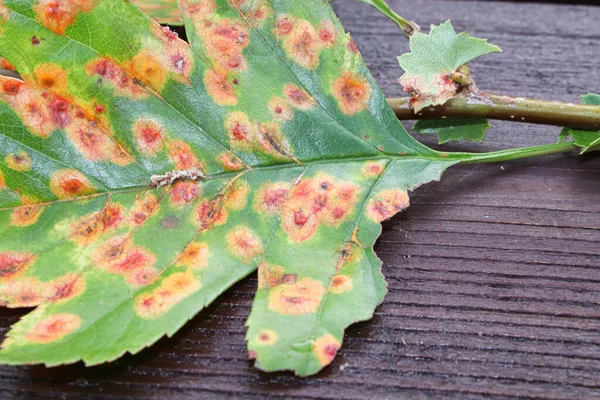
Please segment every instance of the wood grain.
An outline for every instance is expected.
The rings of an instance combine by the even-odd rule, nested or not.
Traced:
[[[461,166],[448,171],[442,182],[428,185],[414,193],[410,210],[384,224],[384,232],[376,246],[389,283],[389,294],[373,320],[349,328],[343,349],[333,365],[315,377],[304,380],[288,374],[266,374],[253,369],[246,358],[244,321],[249,311],[257,280],[245,279],[190,322],[178,334],[137,355],[127,356],[115,363],[86,369],[79,365],[47,369],[39,367],[0,367],[0,398],[205,399],[225,397],[266,399],[273,398],[400,398],[415,399],[446,398],[469,399],[489,398],[582,399],[600,398],[600,158],[592,155],[584,157],[562,156],[497,165]],[[451,18],[457,30],[469,29],[476,36],[486,37],[504,49],[506,54],[486,56],[471,67],[480,87],[500,93],[577,102],[579,94],[600,90],[600,7],[570,5],[436,0],[391,0],[393,8],[424,26]],[[394,80],[401,74],[394,57],[407,50],[407,44],[394,26],[366,5],[340,0],[334,5],[388,96],[401,94]],[[451,145],[450,149],[487,150],[555,142],[559,128],[494,122],[494,129],[483,145]],[[0,310],[0,328],[3,333],[22,315],[22,311]]]

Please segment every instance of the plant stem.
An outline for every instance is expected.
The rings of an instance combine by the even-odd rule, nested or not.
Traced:
[[[485,153],[448,153],[448,157],[460,159],[462,163],[470,164],[477,163],[486,163],[517,160],[527,158],[543,156],[568,152],[580,150],[580,147],[571,142],[567,143],[562,143],[529,147],[511,149]]]
[[[392,10],[388,4],[386,4],[384,0],[359,0],[372,6],[394,22],[398,25],[406,36],[409,37],[416,31],[420,31],[420,27],[415,23],[411,21],[405,19]]]
[[[452,118],[456,117],[463,118],[483,118],[541,124],[561,126],[591,130],[600,130],[600,107],[595,105],[576,104],[511,97],[484,93],[479,91],[451,99],[444,105],[426,108],[415,114],[411,106],[409,98],[389,98],[388,102],[400,120]]]

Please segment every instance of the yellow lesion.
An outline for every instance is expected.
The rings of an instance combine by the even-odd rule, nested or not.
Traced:
[[[204,268],[208,266],[208,260],[210,256],[209,247],[207,243],[203,242],[192,242],[185,248],[177,260],[176,265],[187,267],[194,269],[200,269]]]
[[[279,340],[279,336],[275,331],[268,329],[261,329],[259,333],[256,335],[255,340],[258,345],[263,346],[271,346],[275,344]]]
[[[39,343],[51,343],[60,340],[78,329],[82,323],[82,318],[77,315],[69,313],[61,313],[59,314],[55,314],[45,318],[33,326],[33,327],[25,336],[29,341]]]
[[[304,278],[294,284],[283,284],[271,289],[269,296],[268,307],[271,310],[284,315],[301,315],[316,312],[321,302],[326,290],[322,283],[316,280],[309,278]]]
[[[351,278],[347,275],[337,275],[332,278],[330,292],[334,294],[340,294],[349,291],[353,289],[353,283]]]
[[[22,152],[8,154],[5,158],[5,162],[8,167],[12,169],[17,171],[24,172],[31,170],[32,166],[32,162],[31,158],[27,152],[21,151]]]
[[[341,346],[340,341],[330,334],[327,334],[316,339],[313,345],[313,353],[317,359],[319,363],[323,366],[329,365],[333,360],[337,352]]]
[[[263,248],[262,243],[258,236],[252,230],[245,226],[238,226],[230,231],[226,236],[227,246],[230,253],[236,258],[246,262],[249,261],[263,252]]]
[[[409,197],[407,191],[396,188],[382,190],[374,194],[370,199],[367,205],[366,213],[369,219],[378,223],[391,217],[400,211],[408,207],[409,205]]]
[[[155,319],[166,313],[180,302],[202,288],[202,284],[189,269],[183,272],[178,272],[166,277],[158,287],[149,292],[137,296],[134,301],[134,309],[137,315],[144,319]]]

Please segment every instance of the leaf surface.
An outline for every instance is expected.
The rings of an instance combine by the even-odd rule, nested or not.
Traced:
[[[487,131],[491,126],[488,120],[484,118],[445,118],[447,119],[419,120],[414,124],[413,129],[422,134],[438,134],[438,144],[443,144],[452,141],[457,141],[464,140],[476,142],[481,142],[484,138]]]
[[[564,142],[569,136],[573,138],[573,143],[582,148],[581,154],[585,153],[589,151],[594,151],[600,149],[600,131],[595,131],[576,129],[565,127],[561,132],[559,142]],[[589,105],[596,105],[600,106],[600,95],[591,93],[586,95],[582,96],[583,103]]]
[[[0,352],[0,362],[57,365],[81,360],[92,366],[137,351],[174,332],[236,281],[259,269],[259,287],[248,324],[247,346],[258,367],[268,371],[288,369],[302,375],[313,374],[333,360],[348,324],[369,318],[385,294],[385,282],[372,247],[381,230],[380,223],[408,205],[408,191],[439,177],[443,170],[460,159],[443,157],[412,139],[397,120],[349,36],[325,1],[179,1],[190,45],[128,3],[120,0],[64,1],[57,7],[54,1],[4,0],[0,8],[0,51],[17,69],[25,81],[0,76],[0,301],[8,307],[38,307],[13,326]]]
[[[398,57],[399,64],[405,72],[399,79],[399,83],[403,86],[404,90],[412,94],[412,102],[415,112],[429,106],[445,104],[444,103],[455,96],[458,86],[455,74],[459,68],[477,57],[494,52],[501,52],[501,49],[494,45],[489,44],[487,40],[471,37],[466,31],[457,35],[451,23],[448,21],[438,26],[432,25],[429,34],[415,32],[410,38],[410,46],[411,52]]]
[[[139,7],[142,11],[162,24],[167,24],[175,26],[184,24],[177,4],[177,0],[132,0],[133,3]]]

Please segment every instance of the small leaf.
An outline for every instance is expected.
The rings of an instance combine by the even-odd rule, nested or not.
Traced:
[[[413,129],[422,134],[438,134],[438,143],[443,144],[452,141],[457,141],[464,140],[476,142],[481,142],[484,138],[487,131],[491,126],[487,119],[477,118],[449,118],[445,119],[419,120],[414,124]]]
[[[454,75],[460,67],[479,56],[494,52],[501,52],[500,48],[490,44],[484,39],[472,38],[468,33],[464,32],[457,35],[450,21],[448,21],[438,26],[432,25],[429,35],[417,31],[410,37],[410,46],[411,52],[398,57],[400,67],[406,72],[398,79],[405,91],[412,94],[412,102],[415,113],[428,106],[444,104],[448,100],[454,97],[458,87],[457,80],[462,80],[462,76]]]
[[[573,143],[580,147],[582,147],[581,154],[591,151],[600,150],[600,131],[595,131],[576,129],[565,127],[561,132],[559,139],[559,143],[564,142],[570,135],[573,139]],[[592,93],[582,96],[583,103],[589,105],[600,105],[600,95]]]

